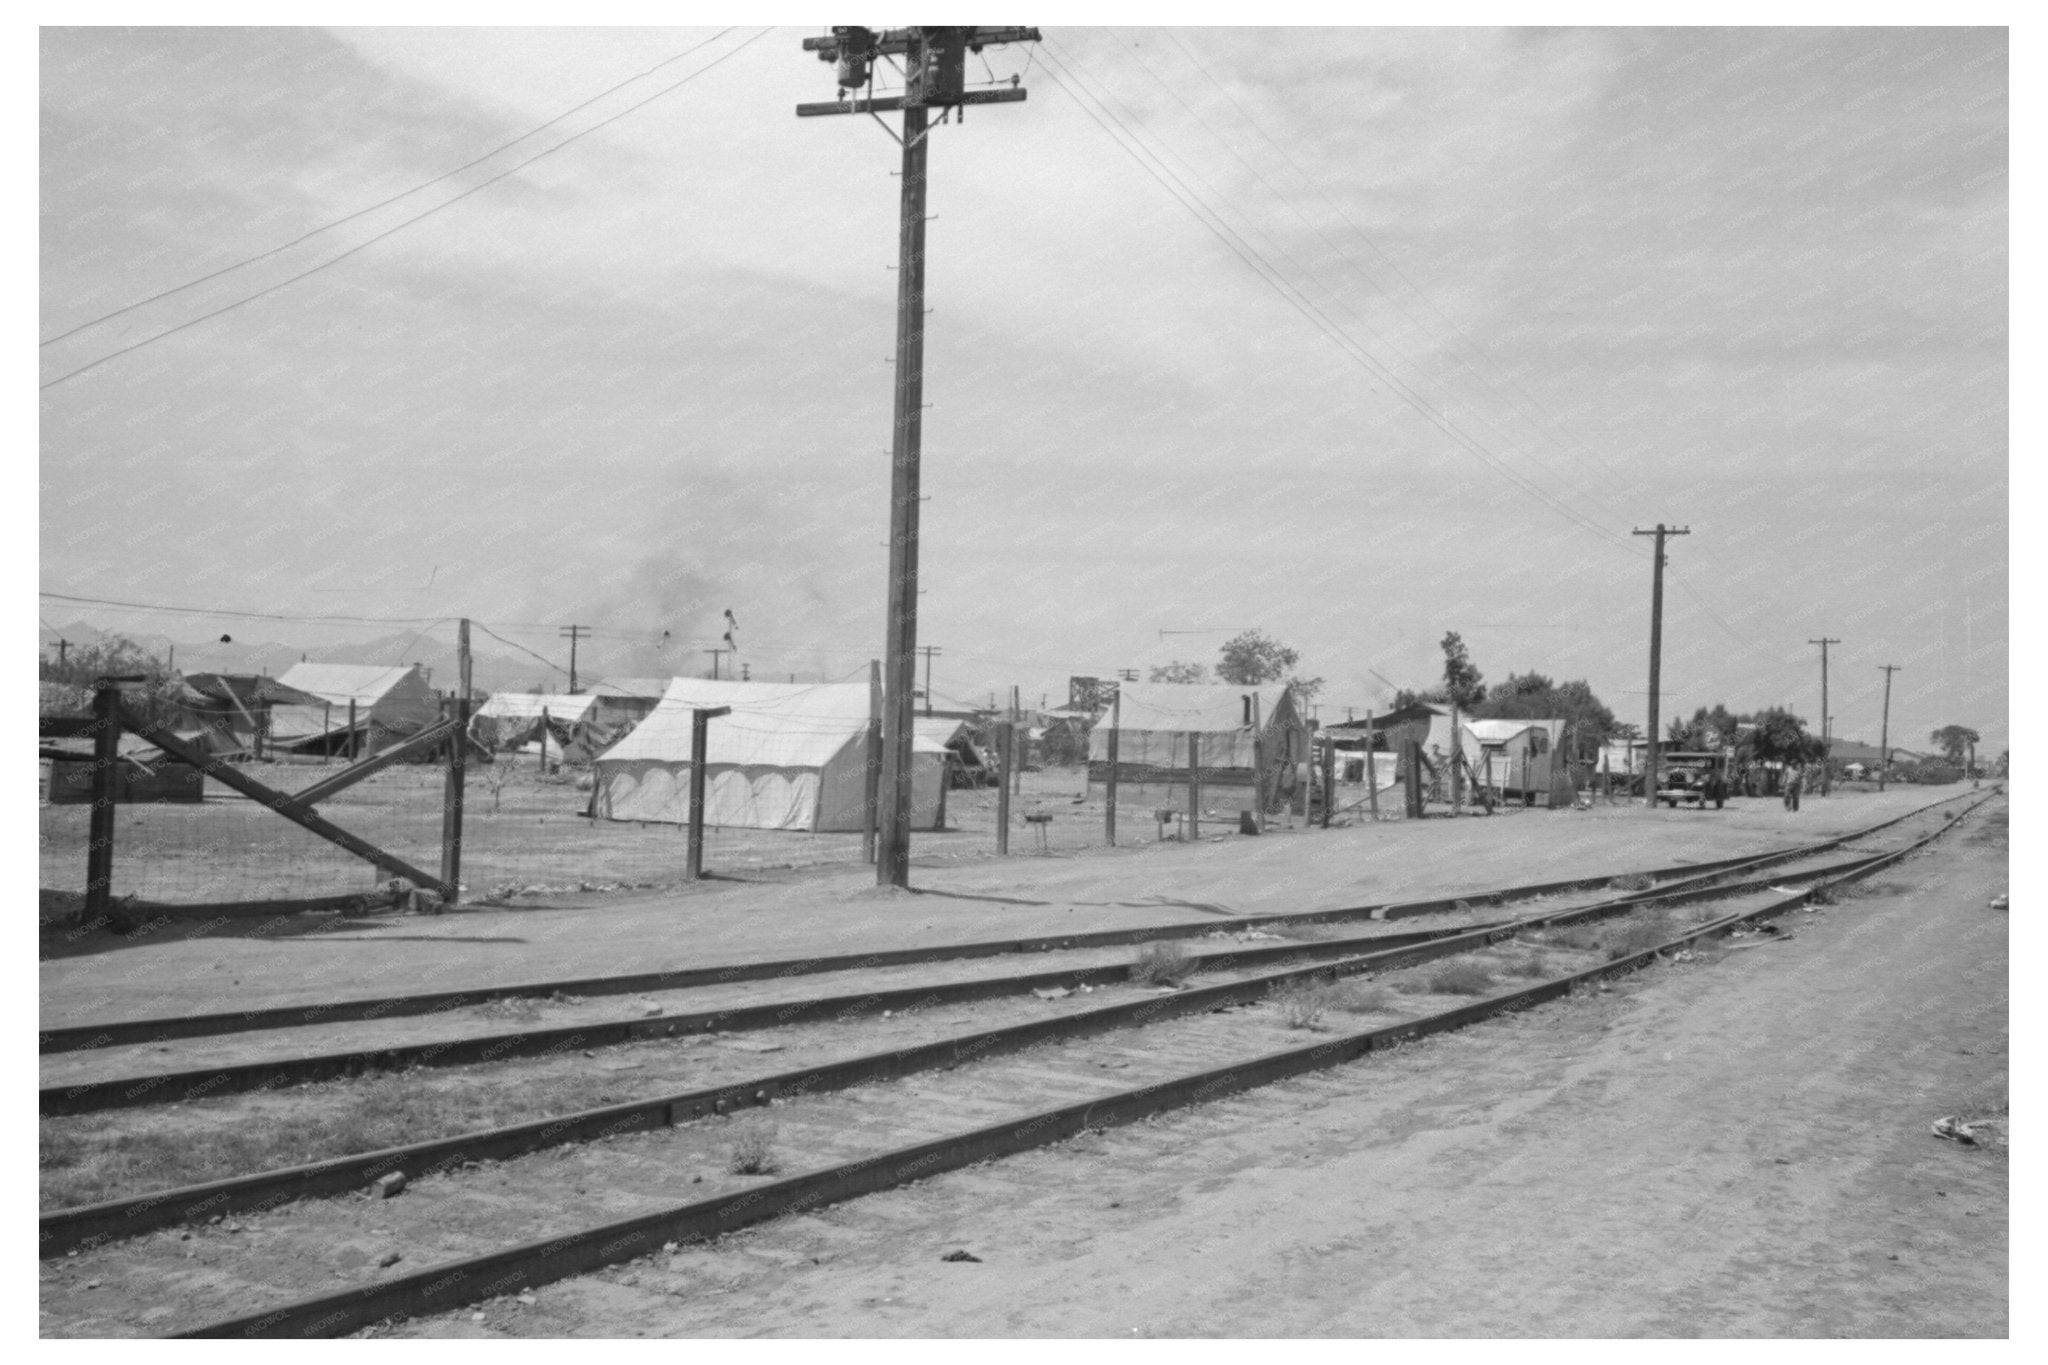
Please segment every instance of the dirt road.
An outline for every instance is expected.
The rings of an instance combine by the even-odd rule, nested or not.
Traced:
[[[642,1264],[540,1289],[532,1306],[506,1302],[404,1326],[402,1335],[1139,1336],[2002,1336],[2008,1329],[2006,1156],[1961,1148],[1928,1133],[1939,1115],[2000,1109],[2007,1080],[2007,918],[1986,903],[2006,888],[2005,804],[1998,802],[1963,832],[1872,883],[1872,893],[1788,922],[1790,941],[1731,951],[1719,962],[1657,967],[1601,994],[1479,1026],[1342,1069],[752,1230]],[[942,1261],[962,1248],[980,1263]]]

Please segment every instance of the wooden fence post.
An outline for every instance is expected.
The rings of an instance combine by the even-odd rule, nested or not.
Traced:
[[[1322,827],[1327,830],[1330,826],[1332,810],[1334,806],[1335,774],[1335,751],[1333,741],[1326,740],[1323,750],[1322,773],[1322,786],[1324,803],[1322,814]]]
[[[704,812],[706,793],[706,771],[708,743],[708,724],[711,719],[730,713],[731,707],[697,708],[692,710],[691,767],[689,793],[688,840],[686,859],[686,879],[692,881],[702,879],[704,844]]]
[[[92,702],[94,755],[91,777],[91,798],[84,919],[87,924],[111,910],[111,890],[116,816],[115,793],[119,759],[118,742],[120,732],[118,687],[111,678],[101,678],[95,682]]]
[[[469,618],[460,618],[457,637],[459,689],[455,702],[456,733],[452,736],[444,790],[441,878],[449,904],[459,901],[468,738],[468,727],[472,677]]]
[[[1011,797],[1011,776],[1015,758],[1015,726],[1012,721],[998,722],[1000,758],[1001,764],[997,796],[996,851],[999,856],[1008,856]]]
[[[1188,794],[1187,838],[1191,842],[1199,840],[1200,798],[1199,745],[1198,732],[1188,732],[1189,785]]]
[[[1368,789],[1368,799],[1372,820],[1377,823],[1380,817],[1377,795],[1375,747],[1376,733],[1372,711],[1368,710],[1367,718],[1365,775]]]
[[[357,722],[357,702],[352,696],[349,701],[348,718],[348,761],[354,763],[359,756],[359,745],[356,728]]]
[[[1254,767],[1254,807],[1255,827],[1261,835],[1267,831],[1267,809],[1265,751],[1262,730],[1261,702],[1258,694],[1254,691],[1250,696]],[[1274,785],[1276,796],[1279,784],[1276,770]]]
[[[1407,743],[1406,767],[1407,777],[1405,792],[1407,818],[1421,819],[1424,815],[1424,801],[1421,776],[1423,754],[1421,741],[1410,739]]]
[[[869,726],[866,749],[866,762],[864,778],[864,809],[862,855],[863,861],[872,865],[876,857],[879,790],[883,754],[881,673],[879,660],[870,660]]]
[[[1110,725],[1106,745],[1108,766],[1106,783],[1105,832],[1106,844],[1115,847],[1118,791],[1120,688],[1113,694],[1110,712]]]

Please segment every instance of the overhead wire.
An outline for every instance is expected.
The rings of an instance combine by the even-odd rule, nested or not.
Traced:
[[[1321,189],[1284,144],[1266,129],[1251,109],[1238,100],[1225,83],[1209,74],[1201,59],[1177,29],[1164,30],[1201,74],[1209,79],[1212,87],[1238,111],[1245,121],[1311,189],[1315,189],[1358,238],[1379,257],[1424,308],[1436,314],[1441,322],[1480,356],[1475,343],[1444,314],[1389,253],[1347,211],[1340,200]],[[1568,433],[1564,436],[1612,478],[1625,478],[1625,472],[1614,467],[1588,443]],[[1555,422],[1538,398],[1510,375],[1504,375],[1505,382],[1543,417]],[[1400,303],[1383,287],[1382,292],[1398,308]]]
[[[39,390],[48,390],[109,362],[256,301],[322,271],[466,199],[690,83],[726,61],[773,30],[770,25],[688,75],[465,190],[301,272],[227,304],[115,350],[39,385]]]
[[[722,39],[734,30],[731,25],[709,38],[599,92],[462,165],[370,205],[324,223],[284,243],[126,305],[79,324],[38,343],[44,348],[85,330],[285,252],[321,234],[392,205],[472,169],[556,125],[584,109]]]
[[[1048,72],[1057,84],[1097,126],[1268,286],[1353,361],[1467,453],[1556,513],[1617,551],[1641,557],[1625,538],[1575,512],[1568,504],[1505,463],[1418,395],[1345,331],[1211,207],[1170,169],[1085,82],[1075,67],[1048,46]],[[1085,92],[1127,136],[1120,138],[1082,98]]]
[[[1424,325],[1338,241],[1319,223],[1309,217],[1265,175],[1264,170],[1237,150],[1172,83],[1158,73],[1131,42],[1110,30],[1112,38],[1123,45],[1141,71],[1178,103],[1204,132],[1257,180],[1260,186],[1324,243],[1359,279],[1386,299],[1418,331]],[[1356,308],[1350,310],[1357,324],[1385,351],[1420,372],[1424,367],[1400,348]],[[1304,276],[1309,273],[1292,252],[1258,225],[1251,215],[1240,210],[1240,216]],[[1542,459],[1534,449],[1524,449],[1525,458],[1542,465],[1546,474],[1579,483],[1581,475]],[[1513,441],[1513,436],[1494,421],[1483,409],[1477,409],[1478,420],[1497,435]],[[1467,373],[1485,383],[1486,378],[1447,347],[1444,352],[1463,366]],[[1609,489],[1599,481],[1587,481],[1588,490],[1605,495]],[[1153,129],[1153,140],[1172,151],[1165,137]],[[1221,198],[1215,187],[1197,173],[1196,178]],[[1185,156],[1176,158],[1193,171]],[[1545,435],[1533,422],[1530,429]],[[1569,459],[1584,465],[1567,451]]]

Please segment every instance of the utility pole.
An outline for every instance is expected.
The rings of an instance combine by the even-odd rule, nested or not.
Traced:
[[[578,692],[577,668],[577,646],[580,639],[591,631],[589,626],[571,625],[560,629],[559,635],[570,641],[569,693],[573,695]]]
[[[1654,535],[1653,590],[1649,665],[1648,734],[1646,754],[1645,787],[1648,808],[1652,813],[1656,812],[1660,738],[1659,719],[1663,580],[1666,557],[1664,547],[1667,536],[1688,535],[1689,528],[1668,527],[1660,522],[1651,532],[1635,528],[1633,535]]]
[[[68,649],[71,643],[67,639],[61,638],[56,642],[59,650],[59,666],[62,670],[67,664]]]
[[[1837,638],[1826,637],[1819,639],[1810,639],[1807,643],[1820,645],[1821,651],[1821,718],[1823,751],[1822,757],[1821,794],[1826,796],[1831,794],[1831,764],[1828,757],[1831,739],[1829,707],[1828,666],[1828,648],[1831,644],[1842,642]]]
[[[920,646],[916,651],[925,658],[925,685],[924,689],[925,703],[924,713],[928,718],[932,715],[931,666],[932,658],[942,653],[942,648],[934,646]]]
[[[831,36],[804,39],[803,48],[836,65],[838,100],[797,106],[798,117],[903,112],[901,135],[876,118],[902,148],[889,575],[884,658],[884,739],[876,884],[908,886],[918,557],[919,469],[921,453],[925,239],[928,139],[932,109],[944,124],[971,104],[1019,102],[1027,96],[1013,79],[1010,89],[965,90],[965,56],[991,46],[1039,40],[1038,30],[1026,27],[933,26],[876,31],[860,26],[834,26]],[[875,97],[872,86],[873,65],[878,58],[901,58],[904,81],[902,95]]]
[[[721,648],[711,648],[703,651],[713,656],[714,664],[713,680],[718,680],[720,676],[720,664],[722,657],[725,653],[737,651]]]
[[[1881,727],[1880,758],[1878,778],[1878,785],[1880,793],[1885,789],[1886,777],[1889,762],[1888,733],[1889,701],[1893,674],[1902,667],[1888,664],[1879,666],[1886,675]]]

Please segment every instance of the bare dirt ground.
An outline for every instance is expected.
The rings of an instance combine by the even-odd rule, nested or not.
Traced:
[[[2001,1111],[2007,1086],[2007,916],[1986,903],[2007,888],[2003,802],[1962,832],[1873,882],[1869,893],[1788,923],[1792,935],[1706,964],[1660,966],[1593,997],[1541,1008],[1319,1075],[791,1219],[499,1303],[400,1326],[402,1335],[943,1336],[1481,1336],[1998,1337],[2008,1332],[2008,1167],[2003,1149],[1966,1149],[1929,1134],[1936,1117]],[[941,1260],[961,1249],[980,1263]]]
[[[1735,801],[1724,811],[1648,813],[1639,807],[1602,807],[1590,812],[1515,811],[1496,816],[1393,822],[1179,844],[1148,842],[1065,854],[943,860],[931,851],[962,835],[919,838],[913,893],[880,892],[862,864],[719,880],[657,893],[553,898],[507,906],[472,906],[444,916],[355,919],[305,915],[155,930],[123,938],[100,932],[68,942],[46,938],[41,973],[41,1022],[54,1025],[832,953],[1206,920],[1481,891],[1505,885],[1759,852],[1866,825],[1961,791],[1942,787],[1815,800],[1795,815],[1773,800]]]

